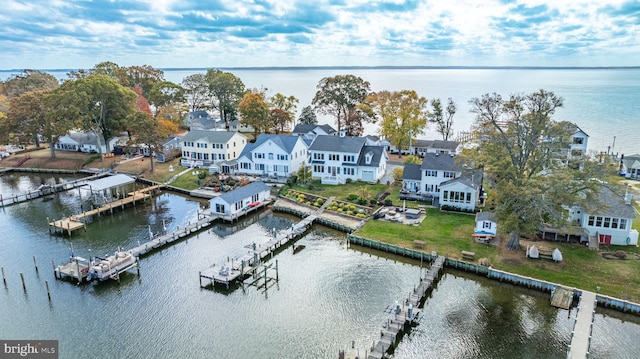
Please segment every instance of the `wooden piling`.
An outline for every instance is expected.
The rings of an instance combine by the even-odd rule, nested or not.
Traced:
[[[46,217],[48,226],[49,233],[51,234],[51,228],[50,221],[49,217]]]
[[[52,259],[51,263],[52,262],[53,271],[55,279],[56,277],[57,279],[57,276],[55,263]]]
[[[278,270],[278,262],[277,258],[275,262],[276,276],[276,281],[280,280],[279,279]]]
[[[36,257],[34,254],[33,259],[34,264],[35,268],[35,271],[38,272],[38,267]]]
[[[23,273],[21,272],[20,271],[21,282],[22,281],[23,288],[26,292],[26,286]]]
[[[45,280],[46,289],[47,289],[48,300],[51,301],[51,298],[49,285],[48,280]]]
[[[6,284],[6,279],[4,267],[2,265],[1,269],[3,281],[6,287],[7,282]]]

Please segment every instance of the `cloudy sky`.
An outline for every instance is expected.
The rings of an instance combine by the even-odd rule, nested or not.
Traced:
[[[640,0],[550,0],[290,0],[2,0],[0,15],[0,69],[64,69],[89,68],[102,61],[112,61],[124,66],[148,64],[157,68],[189,67],[339,66],[640,66]]]

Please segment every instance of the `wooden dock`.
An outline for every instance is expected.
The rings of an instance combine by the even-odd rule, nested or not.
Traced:
[[[393,306],[388,307],[385,311],[390,313],[392,316],[384,325],[381,331],[380,339],[372,344],[370,351],[365,350],[362,358],[375,359],[381,359],[398,342],[409,327],[420,322],[422,318],[419,308],[423,307],[426,297],[430,292],[440,277],[446,258],[441,256],[435,256],[435,259],[431,265],[424,278],[421,278],[418,286],[414,288],[410,296],[403,303],[397,303]],[[351,350],[346,353],[342,350],[339,354],[339,358],[348,359],[355,359],[355,350]]]
[[[95,216],[95,215],[99,216],[104,213],[113,214],[113,210],[118,208],[123,209],[127,205],[131,204],[135,205],[139,201],[143,201],[152,196],[146,192],[149,191],[142,192],[142,190],[130,193],[130,196],[104,204],[100,207],[78,214],[50,222],[49,225],[50,231],[53,226],[54,230],[71,235],[74,231],[85,227],[87,221],[87,217]]]
[[[567,358],[583,359],[588,357],[591,340],[592,329],[596,303],[596,297],[595,293],[587,291],[582,291],[578,307],[578,311],[575,322],[570,345],[568,351]]]
[[[279,248],[300,237],[313,223],[317,217],[314,214],[306,217],[301,221],[293,225],[290,230],[258,246],[255,243],[248,253],[236,258],[231,259],[228,257],[226,262],[219,264],[215,264],[208,268],[199,272],[199,276],[200,286],[203,287],[202,278],[208,279],[212,285],[219,284],[223,284],[229,289],[229,284],[243,279],[247,276],[256,272],[261,264],[262,260],[270,256]]]

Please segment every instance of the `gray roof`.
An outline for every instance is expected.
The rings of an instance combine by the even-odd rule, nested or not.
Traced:
[[[313,142],[308,151],[326,151],[346,153],[359,153],[365,144],[366,139],[358,137],[343,137],[327,135],[319,135]]]
[[[306,134],[310,132],[315,132],[314,130],[319,127],[320,128],[326,133],[330,135],[336,133],[336,130],[334,129],[329,125],[325,124],[326,125],[306,124],[299,124],[297,125],[296,125],[292,132],[295,134]]]
[[[474,172],[476,173],[463,174],[456,178],[443,182],[440,187],[450,184],[457,183],[461,183],[468,187],[473,188],[479,190],[482,184],[482,179],[483,177],[481,172]]]
[[[384,147],[380,146],[364,146],[360,154],[358,162],[358,166],[379,167],[384,151]],[[370,164],[366,164],[366,155],[370,153],[373,157]]]
[[[476,213],[476,221],[486,221],[497,222],[497,220],[495,214],[492,212],[480,212]]]
[[[229,192],[227,192],[216,198],[219,198],[227,203],[232,204],[240,201],[250,197],[261,192],[266,191],[270,191],[270,189],[267,185],[260,181],[256,181],[247,185],[234,190]]]
[[[97,137],[95,133],[90,131],[91,132],[71,132],[66,135],[75,141],[80,145],[93,145],[98,146],[98,142]],[[103,136],[100,133],[101,143],[104,144],[105,142]]]
[[[640,154],[635,154],[633,155],[629,155],[625,156],[622,160],[622,162],[626,168],[630,169],[633,168],[640,168],[640,166],[634,166],[634,164],[639,163],[640,163]]]
[[[262,134],[258,136],[258,137],[255,143],[256,147],[270,140],[275,144],[281,148],[286,152],[290,154],[293,150],[298,140],[300,140],[299,136],[287,135],[266,134]]]
[[[255,149],[256,145],[255,143],[247,143],[238,157],[238,159],[239,159],[244,156],[245,156],[249,159],[252,160],[252,157],[251,152]]]
[[[183,137],[182,140],[184,142],[191,142],[201,140],[205,140],[210,143],[225,143],[229,141],[238,132],[220,131],[196,130],[192,130]]]
[[[448,150],[454,153],[460,143],[454,141],[434,140],[422,140],[418,139],[413,142],[412,147],[428,148]]]
[[[405,166],[404,164],[404,169],[402,179],[405,180],[421,180],[421,176],[422,172],[419,164],[406,164]]]
[[[607,187],[602,187],[596,198],[597,209],[590,212],[595,215],[607,217],[624,218],[628,218],[635,219],[635,212],[632,204],[625,204],[624,197],[617,194]]]
[[[425,154],[421,168],[423,170],[438,170],[459,172],[461,170],[459,166],[455,163],[456,157],[446,154],[429,153],[425,153]]]

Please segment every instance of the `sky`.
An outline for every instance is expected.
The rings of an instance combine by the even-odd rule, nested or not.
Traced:
[[[122,66],[145,65],[162,68],[345,66],[595,66],[640,66],[640,0],[556,0],[552,1],[524,0],[259,0],[249,1],[227,0],[2,0],[0,43],[0,69],[71,69],[90,68],[103,61],[112,61]]]

